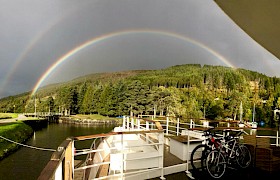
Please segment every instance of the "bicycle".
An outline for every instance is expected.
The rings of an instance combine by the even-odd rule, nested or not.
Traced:
[[[251,163],[251,155],[249,150],[244,144],[240,143],[240,136],[245,132],[243,131],[239,131],[235,134],[237,135],[231,135],[225,136],[224,134],[224,139],[225,140],[221,141],[223,149],[221,150],[225,151],[225,156],[228,161],[228,165],[229,164],[233,165],[235,162],[239,165],[237,166],[243,169],[249,167],[249,166]],[[224,129],[224,133],[228,132],[232,132],[232,130],[230,130],[226,129],[225,131]]]
[[[206,167],[209,174],[214,178],[219,178],[223,176],[226,170],[227,165],[233,165],[235,162],[239,165],[237,166],[243,169],[248,167],[251,163],[251,155],[249,149],[244,145],[239,143],[239,136],[244,132],[242,131],[241,131],[236,134],[236,136],[229,135],[224,137],[221,141],[217,141],[213,142],[213,146],[216,147],[211,149],[213,149],[208,155],[206,159]],[[224,130],[224,133],[231,131],[232,130]]]
[[[190,161],[193,171],[199,171],[200,169],[205,170],[206,170],[205,161],[208,155],[212,150],[213,140],[216,135],[213,133],[210,132],[215,128],[209,128],[203,131],[203,136],[205,136],[205,138],[202,143],[202,144],[197,145],[192,151],[191,155],[190,156]]]

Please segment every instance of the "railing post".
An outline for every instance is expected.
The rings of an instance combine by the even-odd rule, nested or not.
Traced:
[[[159,144],[159,154],[161,157],[161,159],[159,163],[160,163],[159,165],[161,169],[161,175],[160,179],[165,179],[164,176],[164,132],[162,132],[164,131],[160,132],[158,136]]]
[[[121,137],[121,145],[122,157],[121,172],[121,179],[124,179],[123,175],[124,173],[124,162],[125,164],[124,157],[124,136],[123,138],[124,134],[122,134]]]
[[[134,129],[134,118],[131,118],[131,129]]]
[[[179,118],[177,118],[177,133],[176,131],[177,137],[179,135],[179,131],[180,123]]]
[[[138,129],[140,129],[140,119],[138,117],[137,122]]]
[[[123,124],[122,122],[123,130],[125,129],[126,116],[123,116]]]
[[[187,154],[188,152],[187,157],[187,165],[186,169],[188,170],[186,170],[187,176],[191,178],[191,179],[195,179],[192,177],[190,170],[189,172],[189,166],[190,156],[189,152],[190,148],[190,130],[188,130],[187,140],[188,138],[187,142],[188,140],[187,145]],[[191,123],[192,125],[192,121],[191,119]]]
[[[279,134],[279,130],[277,130],[276,137],[276,146],[279,146],[279,136],[278,138]]]
[[[127,119],[126,123],[127,123],[126,129],[129,129],[129,123],[130,117],[128,115]]]
[[[169,126],[169,117],[167,115],[166,128],[166,133],[168,136]]]

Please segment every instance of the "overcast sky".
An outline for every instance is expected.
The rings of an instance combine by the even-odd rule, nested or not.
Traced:
[[[216,4],[213,0],[79,0],[0,0],[0,97],[31,91],[44,74],[60,59],[61,63],[50,71],[48,75],[40,85],[70,80],[76,77],[90,73],[118,71],[136,69],[159,69],[174,65],[194,63],[232,66],[256,71],[267,75],[280,77],[280,61],[254,41],[235,24]],[[91,43],[78,49],[87,42]]]

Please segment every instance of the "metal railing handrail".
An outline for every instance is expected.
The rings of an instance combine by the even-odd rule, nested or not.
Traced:
[[[97,150],[93,143],[90,149],[84,150],[77,150],[77,153],[75,155],[74,145],[75,141],[80,141],[94,139],[102,139],[100,140],[108,139],[108,137],[121,135],[122,136],[132,134],[141,135],[146,142],[145,146],[155,146],[156,150],[160,150],[161,146],[163,149],[163,143],[160,139],[161,134],[167,134],[182,135],[182,130],[193,130],[202,131],[210,127],[210,126],[199,125],[194,123],[191,119],[190,122],[180,122],[178,118],[169,122],[168,117],[165,121],[166,123],[162,125],[160,124],[165,120],[145,119],[124,119],[127,117],[124,117],[123,124],[123,129],[120,131],[90,135],[84,136],[80,136],[68,138],[61,144],[53,154],[50,161],[41,173],[38,179],[39,180],[51,179],[56,174],[55,172],[60,168],[64,167],[64,172],[62,176],[66,178],[72,179],[73,177],[74,171],[78,171],[74,167],[74,157],[76,156],[88,154],[93,153],[99,153],[103,150]],[[278,130],[269,128],[257,128],[257,130],[271,130],[277,132],[276,136],[267,136],[265,137],[276,138],[276,145],[279,146],[279,135]],[[248,129],[245,127],[215,127],[216,130],[229,129],[237,130],[244,129]],[[125,146],[122,141],[122,150],[128,149],[132,147],[138,147],[141,145],[129,146]],[[152,133],[157,134],[157,143],[150,139]],[[108,162],[103,162],[98,164],[93,165],[93,167],[99,166],[103,164],[108,164]],[[79,169],[83,168],[86,169],[92,166],[92,165],[87,166],[79,167]],[[108,144],[107,150],[117,149],[115,147],[111,147],[110,148]],[[140,120],[146,122],[146,124],[140,124]],[[163,154],[158,156],[163,159]],[[122,175],[125,175],[126,173],[122,171]],[[193,140],[188,139],[188,143]],[[151,171],[155,170],[152,167]],[[113,177],[111,175],[107,177]],[[164,167],[159,167],[162,169]],[[121,153],[125,153],[124,151]]]
[[[47,180],[52,179],[55,174],[55,173],[60,166],[64,166],[65,169],[63,170],[65,171],[64,175],[65,179],[70,178],[70,177],[72,173],[72,167],[70,166],[72,163],[72,139],[70,137],[63,141],[63,142],[52,155],[50,160],[41,173],[37,180]],[[61,164],[64,163],[64,165]],[[67,157],[67,161],[66,159]]]

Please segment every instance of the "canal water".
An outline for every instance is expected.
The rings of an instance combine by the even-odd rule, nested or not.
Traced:
[[[36,180],[39,176],[41,172],[50,159],[53,152],[51,151],[45,151],[33,149],[25,147],[21,147],[21,148],[1,161],[0,162],[0,180]],[[25,144],[36,147],[44,148],[49,149],[55,149],[68,137],[96,134],[110,132],[114,127],[110,125],[98,126],[77,125],[73,124],[57,124],[53,123],[44,128],[40,130],[35,131],[33,137],[28,140]],[[78,146],[82,146],[89,147],[92,142],[86,141],[82,144],[78,144]]]

